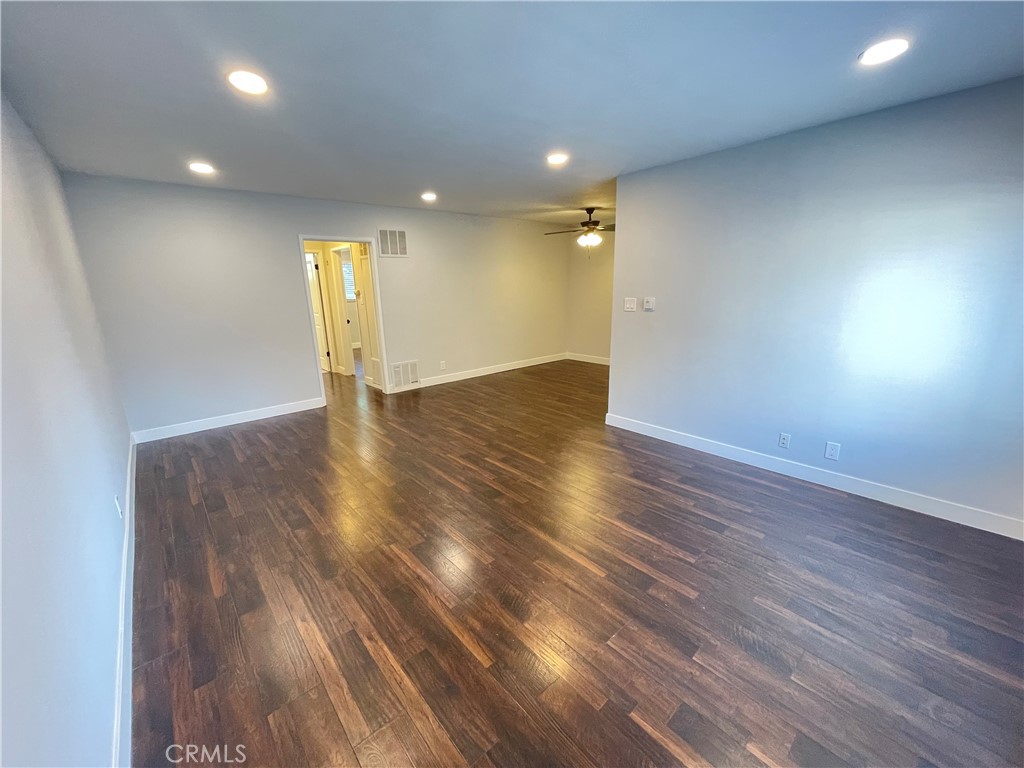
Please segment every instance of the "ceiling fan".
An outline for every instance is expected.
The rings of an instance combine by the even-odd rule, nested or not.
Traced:
[[[588,219],[579,223],[579,228],[545,233],[545,235],[579,233],[583,233],[576,239],[578,244],[585,247],[592,247],[600,244],[604,239],[597,233],[600,231],[615,231],[615,224],[602,226],[600,221],[592,218],[594,212],[598,209],[595,207],[588,207],[583,210],[588,214]]]

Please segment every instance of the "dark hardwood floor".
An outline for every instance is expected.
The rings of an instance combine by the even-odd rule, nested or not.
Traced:
[[[1022,544],[606,427],[607,369],[582,363],[561,362],[387,397],[341,376],[327,377],[328,408],[138,446],[134,631],[133,762],[167,766],[168,745],[221,745],[220,758],[244,744],[245,765],[484,766],[782,765],[827,766],[1022,765],[1022,673]]]

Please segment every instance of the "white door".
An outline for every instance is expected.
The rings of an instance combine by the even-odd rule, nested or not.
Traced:
[[[369,247],[364,243],[354,244],[352,255],[356,288],[357,304],[361,334],[361,344],[365,379],[367,383],[382,389],[381,365],[379,346],[379,335],[376,318],[376,302],[369,255]]]
[[[330,292],[333,299],[331,310],[335,341],[332,354],[332,363],[337,371],[350,375],[355,374],[353,348],[357,346],[354,342],[359,338],[358,315],[354,292],[354,270],[351,257],[352,244],[337,244],[330,247]],[[351,281],[346,275],[351,276]]]
[[[321,289],[316,253],[306,252],[305,257],[313,311],[317,347],[320,359],[321,369],[326,372],[330,372],[331,368],[324,308],[323,293]]]

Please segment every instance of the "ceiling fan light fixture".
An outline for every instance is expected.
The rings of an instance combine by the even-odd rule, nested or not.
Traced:
[[[577,238],[577,242],[580,246],[587,247],[594,247],[599,245],[603,242],[603,238],[595,231],[591,231],[583,234]]]

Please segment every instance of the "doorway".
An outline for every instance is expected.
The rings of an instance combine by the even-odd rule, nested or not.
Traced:
[[[302,246],[317,353],[322,373],[354,376],[359,382],[386,391],[382,374],[384,370],[380,325],[378,295],[370,241],[302,239]]]

